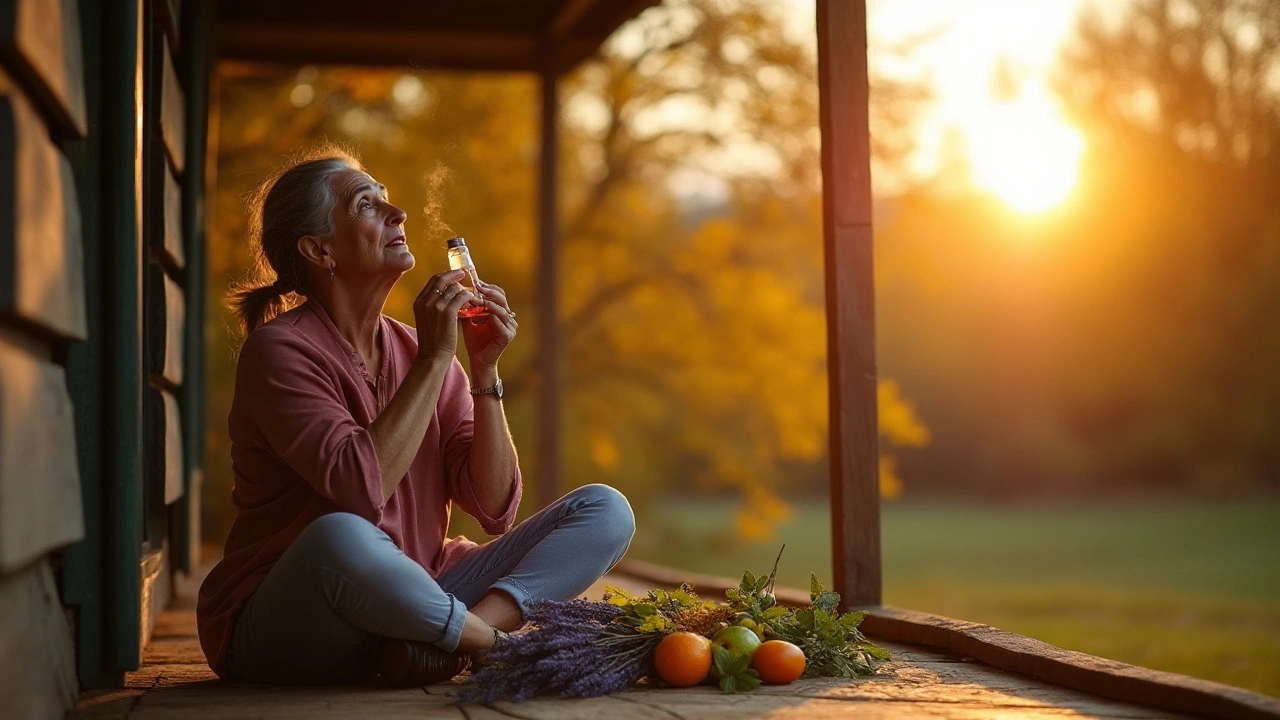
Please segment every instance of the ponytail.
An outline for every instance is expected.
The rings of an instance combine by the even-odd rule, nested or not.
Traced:
[[[328,143],[288,163],[262,183],[249,199],[249,238],[256,260],[243,279],[232,286],[227,296],[227,304],[239,321],[244,337],[278,315],[300,305],[311,292],[311,273],[297,247],[298,239],[305,236],[330,237],[334,231],[331,213],[337,200],[331,184],[334,176],[347,169],[363,169],[358,160],[340,146]]]

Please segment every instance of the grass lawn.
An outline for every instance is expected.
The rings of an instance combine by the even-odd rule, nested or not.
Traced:
[[[1258,501],[1032,507],[959,505],[889,504],[882,511],[885,604],[990,624],[1064,647],[1143,666],[1201,677],[1280,697],[1280,500]],[[779,572],[780,584],[806,588],[810,570],[830,585],[829,517],[823,503],[800,504],[793,518],[779,528],[777,539],[763,545],[733,539],[733,507],[725,502],[677,500],[651,504],[638,514],[639,529],[629,557],[699,572],[738,576],[744,568],[767,573],[781,542],[788,544]]]

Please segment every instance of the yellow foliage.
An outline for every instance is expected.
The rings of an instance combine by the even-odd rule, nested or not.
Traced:
[[[752,482],[744,486],[746,497],[735,518],[735,534],[740,539],[752,542],[765,542],[773,539],[777,525],[791,518],[795,512],[791,505],[758,482]]]
[[[879,475],[880,497],[884,500],[898,500],[904,495],[905,486],[897,471],[896,459],[889,455],[881,453],[879,460]]]
[[[893,444],[902,447],[924,447],[930,443],[930,433],[928,427],[917,417],[914,404],[904,399],[897,383],[890,379],[882,379],[878,386],[878,403],[879,433]]]
[[[612,436],[606,429],[596,427],[589,432],[589,452],[593,462],[602,470],[612,473],[618,469],[620,462],[620,454],[617,445]]]

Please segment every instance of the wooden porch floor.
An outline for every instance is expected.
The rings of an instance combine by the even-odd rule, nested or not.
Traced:
[[[92,719],[297,718],[446,718],[453,720],[519,719],[524,720],[614,720],[791,718],[821,720],[829,718],[954,718],[961,719],[1046,718],[1173,718],[1185,716],[1118,702],[1006,673],[971,661],[898,644],[882,643],[896,658],[873,677],[853,680],[816,679],[727,696],[707,686],[684,690],[644,687],[606,697],[581,700],[541,699],[519,704],[463,705],[456,702],[457,685],[451,682],[408,691],[365,687],[297,688],[232,683],[217,679],[206,665],[195,634],[194,601],[199,576],[178,584],[176,602],[163,613],[144,655],[144,667],[128,675],[125,689],[84,693],[68,718]],[[640,590],[633,581],[609,576],[604,582]],[[602,587],[595,587],[586,595],[599,599]]]

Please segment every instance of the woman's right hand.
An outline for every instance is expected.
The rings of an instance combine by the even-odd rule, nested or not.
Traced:
[[[418,359],[427,362],[438,360],[449,361],[456,355],[458,328],[458,313],[474,296],[459,283],[466,271],[459,269],[434,275],[426,284],[415,300],[413,305],[418,339]]]

